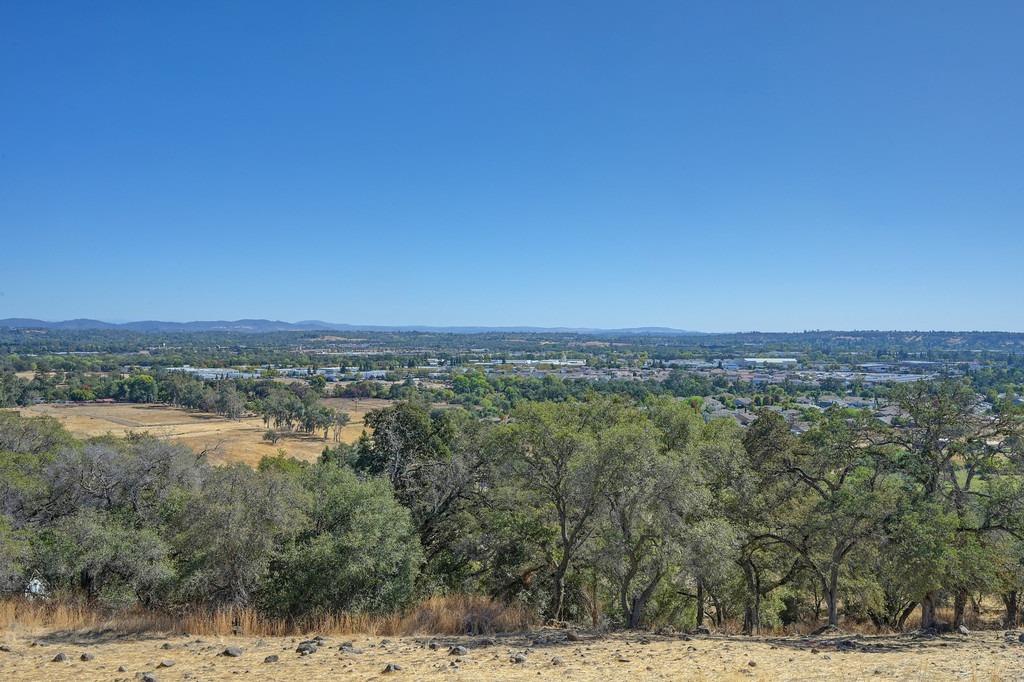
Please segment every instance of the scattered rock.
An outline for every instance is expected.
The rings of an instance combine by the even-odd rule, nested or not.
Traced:
[[[276,663],[279,661],[279,657],[276,655],[269,655],[265,657],[264,662],[265,664]]]
[[[402,665],[395,663],[387,663],[382,672],[385,674],[397,672],[402,670]]]
[[[62,652],[57,654],[53,657],[52,662],[64,662],[68,660],[67,656]]]
[[[303,656],[312,654],[318,651],[317,641],[313,640],[305,640],[298,645],[296,652]]]
[[[147,672],[143,673],[139,673],[135,676],[142,681],[140,682],[157,682],[157,678],[154,674]]]
[[[89,653],[84,653],[80,656],[80,660],[84,662],[90,661],[94,659],[95,657],[93,654]]]
[[[346,642],[339,646],[339,650],[344,653],[355,654],[361,654],[363,650],[356,648],[352,642]]]
[[[469,650],[465,646],[457,645],[449,648],[448,654],[454,656],[463,656],[468,654]]]
[[[222,651],[221,655],[228,657],[238,657],[242,656],[243,652],[242,648],[236,647],[227,647]]]

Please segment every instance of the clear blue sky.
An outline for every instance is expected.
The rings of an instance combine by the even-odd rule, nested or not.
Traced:
[[[1024,330],[1024,2],[822,2],[527,2],[47,2],[7,0],[0,5],[0,317],[191,320],[257,317],[393,324],[633,326],[662,325],[704,330],[877,328]]]

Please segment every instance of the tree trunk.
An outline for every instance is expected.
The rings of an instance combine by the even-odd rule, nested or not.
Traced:
[[[839,575],[838,566],[834,564],[829,576],[829,582],[827,586],[826,597],[828,612],[828,625],[838,627],[838,583]]]
[[[724,621],[723,609],[720,601],[716,595],[712,594],[711,598],[715,611],[715,616],[714,620],[716,628],[721,629]]]
[[[921,601],[921,629],[933,629],[937,628],[938,624],[936,613],[936,596],[935,592],[931,591],[924,595]]]
[[[1002,595],[1003,602],[1005,607],[1004,627],[1008,629],[1017,628],[1019,623],[1019,617],[1018,594],[1015,590]]]
[[[632,604],[629,614],[628,629],[639,629],[643,623],[644,615],[646,607],[646,598],[642,595],[632,597]]]
[[[828,625],[838,627],[838,619],[837,596],[835,589],[831,588],[826,596],[828,612]]]
[[[904,630],[906,621],[917,606],[917,602],[910,602],[899,615],[896,622],[896,629],[900,631]]]
[[[967,601],[967,593],[963,590],[957,590],[954,601],[954,616],[952,625],[954,629],[958,628],[963,625],[965,625],[965,616]]]
[[[697,580],[696,605],[696,620],[695,627],[699,628],[703,625],[704,619],[704,603],[705,599],[704,594],[704,588],[702,580]]]
[[[551,610],[552,618],[557,621],[561,621],[564,607],[566,588],[566,582],[565,578],[568,568],[568,559],[566,558],[560,561],[555,570],[554,576],[554,591]]]
[[[631,607],[628,614],[628,627],[631,629],[638,629],[644,624],[646,612],[646,607],[660,582],[662,577],[662,573],[658,571],[651,579],[639,595],[632,596],[631,601]]]
[[[744,609],[743,635],[752,635],[759,631],[759,625],[760,589],[758,580],[753,565],[748,561],[743,564],[744,573],[746,579],[748,594]]]

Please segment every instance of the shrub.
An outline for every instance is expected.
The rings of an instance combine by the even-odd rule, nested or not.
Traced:
[[[381,479],[359,480],[351,470],[331,464],[320,464],[310,469],[308,483],[312,498],[309,525],[305,532],[284,548],[273,564],[264,602],[270,612],[293,616],[317,612],[347,611],[380,613],[401,608],[411,598],[421,556],[420,548],[407,510],[396,501],[387,482]]]

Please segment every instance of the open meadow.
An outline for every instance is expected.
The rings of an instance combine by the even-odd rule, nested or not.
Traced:
[[[25,416],[50,416],[56,418],[76,437],[85,438],[111,434],[122,437],[129,432],[148,432],[152,435],[182,443],[197,451],[206,451],[211,462],[216,464],[242,462],[253,466],[264,456],[283,450],[290,456],[309,461],[315,460],[326,446],[334,444],[331,439],[324,440],[321,435],[281,432],[281,439],[275,444],[266,443],[262,438],[266,429],[260,417],[249,417],[233,420],[214,414],[157,404],[111,403],[77,403],[73,404],[38,404],[18,410]],[[329,406],[349,413],[352,421],[341,431],[342,442],[356,442],[363,430],[363,418],[367,411],[389,405],[390,401],[379,399],[328,399]]]

